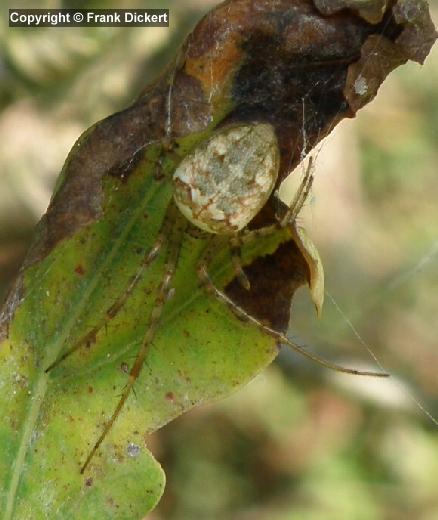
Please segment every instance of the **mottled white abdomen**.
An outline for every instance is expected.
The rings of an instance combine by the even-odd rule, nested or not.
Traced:
[[[207,141],[201,144],[182,161],[176,170],[173,177],[175,188],[174,197],[177,205],[183,214],[196,226],[211,233],[231,233],[242,229],[251,221],[267,201],[275,185],[279,168],[279,152],[277,139],[273,127],[268,124],[257,123],[230,127],[219,131]]]

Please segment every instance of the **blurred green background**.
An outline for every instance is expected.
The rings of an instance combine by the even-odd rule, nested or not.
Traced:
[[[220,403],[200,408],[178,419],[146,440],[168,474],[167,490],[158,508],[149,518],[155,520],[311,520],[438,519],[438,429],[413,401],[418,398],[436,418],[438,414],[437,337],[438,295],[438,47],[434,48],[424,67],[409,63],[390,76],[375,101],[354,120],[344,122],[316,152],[315,188],[301,218],[319,248],[325,265],[328,295],[322,319],[317,321],[305,289],[294,299],[291,329],[293,337],[329,358],[358,367],[374,365],[366,346],[371,347],[385,368],[394,375],[388,382],[329,373],[284,351],[276,363],[238,394]],[[72,28],[8,29],[5,11],[0,26],[0,298],[5,293],[18,268],[29,243],[34,225],[46,208],[56,177],[73,142],[90,124],[126,106],[172,57],[178,45],[204,12],[217,2],[211,0],[52,2],[14,2],[13,7],[170,7],[171,28]],[[438,2],[431,3],[433,19],[438,22]]]

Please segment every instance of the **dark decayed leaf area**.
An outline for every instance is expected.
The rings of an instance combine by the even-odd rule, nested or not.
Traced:
[[[322,0],[230,0],[218,6],[198,23],[175,60],[158,80],[146,88],[132,106],[92,126],[77,142],[68,157],[47,212],[38,225],[30,251],[0,315],[0,411],[0,509],[2,519],[77,518],[141,518],[157,504],[164,487],[164,473],[145,447],[146,435],[197,404],[222,397],[251,379],[276,356],[278,345],[257,328],[236,318],[229,309],[199,287],[195,269],[206,243],[189,232],[184,235],[180,260],[173,284],[176,293],[166,305],[160,327],[132,396],[84,476],[78,471],[126,384],[126,367],[130,366],[142,340],[164,268],[164,252],[150,267],[118,316],[111,318],[89,343],[47,374],[44,369],[103,318],[108,307],[121,294],[155,240],[172,195],[171,175],[181,158],[219,127],[246,122],[268,122],[275,127],[281,151],[280,183],[300,161],[344,117],[354,117],[357,110],[370,101],[389,72],[409,59],[422,63],[436,37],[425,2],[417,0],[355,2]],[[252,288],[247,292],[234,279],[229,254],[225,249],[216,256],[210,270],[215,283],[253,315],[285,332],[294,291],[309,280],[308,265],[289,234],[281,232],[244,248],[243,260]],[[259,227],[274,222],[278,204],[273,196],[250,226]]]

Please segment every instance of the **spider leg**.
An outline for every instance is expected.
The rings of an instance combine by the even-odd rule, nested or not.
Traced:
[[[265,237],[271,235],[277,231],[279,231],[282,227],[280,223],[274,223],[276,224],[268,225],[257,229],[247,230],[249,229],[243,230],[239,237],[240,244],[242,245],[247,244],[257,239]]]
[[[300,185],[289,208],[285,214],[280,221],[282,228],[294,222],[301,210],[303,206],[306,201],[311,189],[313,182],[314,178],[313,173],[313,158],[310,156],[303,180]]]
[[[243,245],[253,242],[260,238],[266,237],[282,229],[280,223],[276,223],[261,228],[249,230],[245,229],[237,234],[232,236],[228,239],[228,243],[231,253],[231,262],[232,260],[235,275],[238,281],[246,290],[250,290],[251,287],[250,282],[244,271],[242,266],[241,249]]]
[[[327,368],[340,372],[358,375],[381,377],[387,377],[390,375],[382,372],[364,371],[347,368],[326,360],[310,352],[293,342],[284,334],[275,330],[264,324],[259,320],[248,313],[242,308],[234,302],[221,290],[214,284],[208,272],[208,266],[215,253],[215,248],[208,246],[198,265],[197,271],[201,284],[205,286],[206,290],[213,295],[220,301],[227,305],[230,310],[240,319],[254,325],[266,334],[274,338],[281,344],[285,344],[293,350]]]
[[[106,311],[101,318],[86,334],[81,337],[67,350],[57,359],[44,370],[47,373],[52,370],[77,350],[83,346],[93,343],[99,331],[105,327],[109,319],[113,319],[120,311],[142,278],[145,271],[157,257],[160,251],[167,239],[168,229],[171,224],[175,209],[172,204],[167,212],[162,224],[161,229],[157,238],[149,252],[145,255],[135,274],[134,274],[125,290],[117,299]]]
[[[171,289],[171,284],[177,265],[181,246],[182,238],[186,224],[184,217],[178,218],[179,225],[175,225],[173,231],[173,240],[169,244],[168,258],[166,264],[165,273],[158,289],[157,295],[150,315],[148,328],[145,334],[135,360],[129,372],[128,381],[120,397],[117,405],[110,418],[104,427],[102,432],[89,453],[80,471],[83,475],[90,462],[114,424],[129,396],[140,374],[151,343],[157,331],[165,304]]]
[[[241,253],[241,241],[239,235],[234,235],[229,240],[229,244],[231,253],[231,257],[235,274],[237,279],[244,289],[250,290],[250,283],[244,271],[242,266]]]
[[[250,290],[250,282],[245,273],[242,266],[241,251],[242,245],[250,243],[257,239],[270,235],[281,228],[280,224],[278,223],[272,225],[252,230],[245,229],[238,234],[234,235],[229,238],[229,245],[231,253],[231,258],[236,278],[245,290]]]

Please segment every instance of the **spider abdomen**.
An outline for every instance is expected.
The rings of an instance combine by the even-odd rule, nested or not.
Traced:
[[[277,139],[273,128],[270,124],[257,123],[230,127],[219,131],[212,137],[200,145],[183,160],[175,171],[173,178],[175,189],[174,196],[176,204],[187,219],[201,229],[213,233],[223,234],[236,232],[245,227],[266,203],[276,183],[279,167],[279,152]]]

